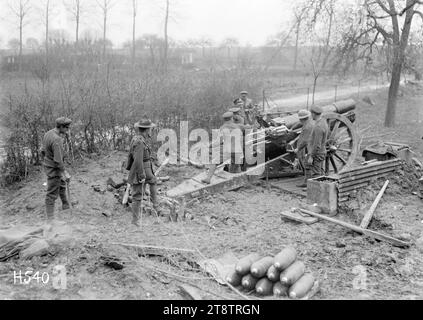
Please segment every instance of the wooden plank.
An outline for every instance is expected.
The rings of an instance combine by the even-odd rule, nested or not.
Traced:
[[[361,227],[353,225],[349,223],[326,216],[309,211],[308,210],[300,209],[300,211],[309,215],[316,217],[320,219],[325,220],[344,227],[352,230],[360,234],[364,234],[365,235],[379,240],[388,242],[395,246],[405,248],[407,248],[411,245],[408,243],[395,238],[370,230],[361,228]]]
[[[341,193],[350,192],[356,190],[358,190],[360,188],[365,187],[369,185],[369,182],[365,182],[357,185],[347,187],[343,187],[339,188],[338,186],[338,194]]]
[[[299,213],[295,212],[282,212],[279,214],[285,218],[301,223],[304,223],[309,225],[318,222],[318,220],[317,218],[304,216]]]
[[[368,229],[367,228],[380,201],[385,191],[388,186],[389,182],[389,180],[387,180],[382,188],[379,193],[369,210],[365,215],[360,225],[361,228],[366,229]]]
[[[365,178],[363,178],[359,180],[346,183],[342,183],[338,184],[338,190],[340,190],[356,186],[356,185],[360,185],[360,184],[373,182],[381,178],[383,178],[390,175],[393,172],[384,172],[386,173],[381,173],[377,175],[371,177]]]

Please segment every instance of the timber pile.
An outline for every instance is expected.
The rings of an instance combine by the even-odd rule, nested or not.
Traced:
[[[386,177],[393,172],[397,171],[402,165],[402,160],[398,159],[392,159],[394,160],[383,161],[379,161],[373,162],[367,165],[363,165],[359,167],[355,167],[344,171],[341,171],[338,175],[338,203],[343,203],[349,200],[348,196],[355,191],[368,186],[371,182],[378,179],[382,177]]]
[[[297,253],[295,249],[291,247],[287,247],[274,257],[271,256],[263,257],[256,253],[253,253],[239,260],[234,269],[228,274],[226,279],[229,284],[235,287],[240,286],[248,292],[254,292],[261,296],[288,297],[292,299],[310,299],[319,289],[319,284],[311,273],[306,273],[304,262],[297,260]]]

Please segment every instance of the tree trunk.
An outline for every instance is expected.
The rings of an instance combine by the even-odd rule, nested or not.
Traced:
[[[397,96],[399,88],[401,76],[402,66],[402,62],[396,61],[393,66],[392,76],[391,77],[391,82],[389,90],[387,110],[385,120],[385,127],[394,127],[395,125],[396,106],[397,102]]]
[[[166,0],[166,12],[165,19],[164,38],[164,42],[165,40],[164,47],[164,70],[167,70],[168,60],[168,26],[169,14],[169,10],[170,0]]]
[[[80,5],[78,1],[76,11],[76,28],[75,41],[77,45],[79,42],[79,34],[80,18]]]
[[[138,0],[133,0],[133,21],[132,40],[132,65],[134,68],[135,64],[136,46],[136,20],[137,12],[136,1]]]
[[[23,19],[22,12],[21,12],[19,28],[19,32],[20,36],[19,41],[19,72],[23,71],[22,70],[22,65],[23,41]]]
[[[317,85],[318,77],[319,76],[315,77],[314,76],[313,86],[312,101],[312,105],[314,105],[315,101],[315,94]]]
[[[107,26],[107,9],[104,10],[103,25],[103,59],[105,59],[106,55],[106,44]]]
[[[45,67],[47,70],[48,66],[49,46],[49,6],[50,0],[47,0],[46,7],[46,20],[45,39]]]
[[[300,26],[301,22],[300,19],[297,23],[296,38],[295,47],[294,62],[294,66],[293,68],[295,72],[297,70],[298,54],[299,37],[300,33]]]
[[[395,127],[395,120],[398,92],[400,85],[401,76],[405,53],[408,43],[412,20],[415,13],[414,8],[415,3],[414,0],[406,0],[406,7],[408,7],[405,18],[401,36],[398,25],[398,21],[396,16],[392,16],[394,35],[394,47],[393,64],[390,88],[389,89],[387,109],[385,119],[385,127]],[[394,6],[393,2],[390,1],[391,10]]]

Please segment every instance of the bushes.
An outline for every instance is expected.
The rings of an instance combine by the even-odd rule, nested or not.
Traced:
[[[49,81],[35,77],[19,79],[7,84],[5,89],[8,94],[2,103],[9,108],[4,123],[12,132],[6,148],[7,158],[3,168],[3,178],[8,184],[24,177],[29,165],[36,165],[40,163],[40,154],[41,140],[45,132],[54,127],[54,120],[60,116],[66,116],[74,120],[70,140],[67,146],[76,155],[126,147],[133,135],[132,124],[143,115],[151,118],[162,128],[178,129],[180,120],[189,120],[191,127],[212,129],[220,126],[221,122],[220,116],[232,102],[242,88],[249,90],[253,97],[261,90],[261,78],[256,71],[247,68],[221,72],[193,72],[180,69],[162,73],[144,66],[134,70],[126,70],[110,63],[99,67],[78,67],[52,72]]]

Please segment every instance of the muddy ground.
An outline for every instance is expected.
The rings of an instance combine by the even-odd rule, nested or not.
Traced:
[[[78,202],[72,212],[59,212],[58,218],[67,237],[49,255],[27,261],[13,259],[0,264],[0,299],[185,299],[178,287],[186,282],[201,288],[198,292],[206,299],[240,299],[239,295],[227,288],[219,285],[199,270],[193,261],[218,257],[231,250],[239,258],[253,251],[273,255],[289,244],[294,246],[309,270],[323,282],[321,292],[313,299],[423,299],[423,258],[418,246],[402,249],[354,234],[339,226],[324,222],[311,225],[302,225],[282,220],[279,213],[301,205],[305,199],[273,189],[269,190],[263,181],[234,192],[228,192],[193,202],[187,208],[189,220],[169,224],[166,218],[143,218],[143,228],[138,230],[130,224],[131,216],[129,210],[122,207],[112,192],[98,193],[91,186],[100,185],[105,191],[107,178],[112,177],[116,181],[122,181],[121,163],[125,158],[125,153],[115,152],[108,155],[88,158],[71,170],[73,176],[71,188],[72,200]],[[364,145],[379,139],[409,143],[420,157],[423,153],[422,139],[423,101],[422,91],[407,87],[399,101],[398,128],[384,129],[381,115],[385,107],[386,90],[370,95],[376,104],[372,106],[360,102],[357,112],[359,129],[363,131]],[[423,236],[423,203],[413,192],[412,188],[396,184],[388,189],[376,212],[371,229],[413,241]],[[0,224],[3,228],[19,224],[41,225],[44,212],[44,177],[41,172],[35,172],[32,179],[14,191],[2,192]],[[32,283],[28,285],[14,284],[13,272],[30,268],[36,271],[51,273],[54,266],[61,264],[67,266],[67,290],[56,290],[49,284]],[[194,249],[196,253],[192,254],[139,257],[136,251],[112,243],[125,243]],[[368,209],[377,191],[370,189],[355,206],[351,201],[349,209],[338,215],[339,219],[358,224],[364,211]],[[191,167],[172,166],[162,173],[172,178],[161,186],[161,194],[199,171]],[[101,256],[116,257],[125,263],[123,270],[113,270],[102,263]],[[364,267],[367,273],[366,287],[354,287],[357,271]],[[373,137],[385,133],[386,137]]]

